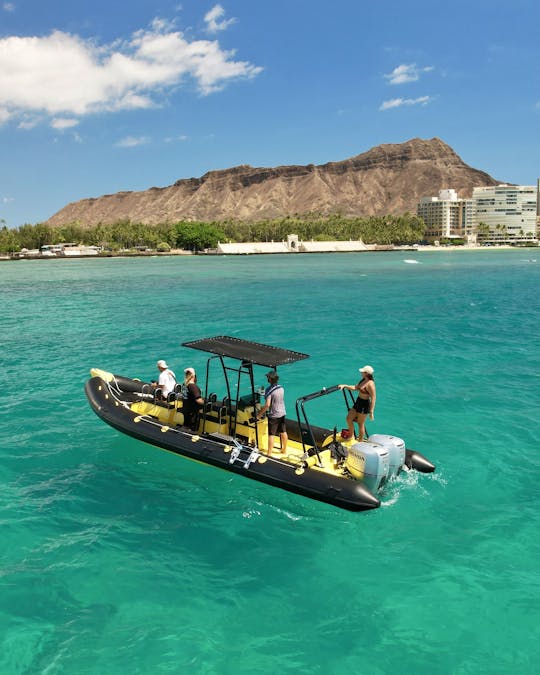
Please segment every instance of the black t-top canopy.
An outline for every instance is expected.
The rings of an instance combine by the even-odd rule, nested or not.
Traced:
[[[217,336],[183,343],[182,346],[193,348],[201,351],[208,352],[224,357],[228,357],[258,365],[275,368],[279,365],[291,363],[308,358],[309,355],[285,349],[248,341],[238,338],[227,336]]]

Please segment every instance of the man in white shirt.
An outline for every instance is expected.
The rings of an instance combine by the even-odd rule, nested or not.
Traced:
[[[173,391],[176,384],[176,378],[174,372],[170,370],[165,360],[159,360],[157,363],[157,368],[159,369],[160,373],[158,380],[155,386],[162,390],[162,398],[166,399],[169,393]]]

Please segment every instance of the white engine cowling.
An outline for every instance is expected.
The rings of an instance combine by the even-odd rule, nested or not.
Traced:
[[[358,442],[349,447],[346,462],[346,467],[353,477],[362,481],[370,491],[374,493],[383,485],[387,478],[389,469],[389,452],[387,448],[381,444],[368,441],[366,442]]]
[[[368,440],[373,443],[381,445],[387,449],[389,456],[389,463],[388,478],[398,475],[405,463],[406,450],[404,440],[395,436],[380,434],[372,434]]]

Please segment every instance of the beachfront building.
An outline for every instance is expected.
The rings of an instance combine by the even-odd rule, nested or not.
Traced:
[[[40,257],[60,257],[58,256],[72,257],[97,256],[103,248],[99,246],[90,246],[74,243],[57,243],[59,244],[43,245],[37,253]]]
[[[479,243],[495,245],[500,244],[538,243],[538,233],[537,224],[540,208],[538,193],[538,186],[525,186],[501,184],[496,186],[474,188],[472,198],[473,203],[474,221],[478,235]]]
[[[469,242],[474,238],[475,229],[473,219],[473,201],[469,199],[460,199],[454,189],[446,189],[439,191],[438,197],[423,197],[417,205],[417,215],[424,220],[426,227],[425,237],[428,242],[450,242],[454,240]]]

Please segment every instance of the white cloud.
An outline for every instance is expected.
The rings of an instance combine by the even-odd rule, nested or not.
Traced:
[[[183,142],[187,140],[189,136],[185,135],[180,135],[176,136],[173,136],[164,138],[164,142],[168,143],[175,142]]]
[[[205,15],[204,20],[207,25],[207,31],[210,33],[214,33],[225,30],[230,25],[234,24],[237,20],[234,18],[228,19],[224,19],[225,11],[221,5],[217,4]]]
[[[42,120],[40,117],[30,116],[24,116],[17,126],[17,128],[26,130],[31,129],[37,126]]]
[[[14,12],[15,10],[15,6],[14,4],[9,2],[6,2],[2,4],[2,9],[7,12]]]
[[[147,144],[150,142],[150,138],[145,136],[137,137],[129,136],[122,139],[115,144],[118,147],[122,147],[126,148],[131,147],[135,147],[141,145]]]
[[[200,40],[189,40],[169,22],[156,19],[148,29],[136,31],[128,41],[100,46],[93,40],[85,40],[77,35],[56,31],[45,37],[21,37],[13,36],[0,39],[0,123],[11,117],[44,114],[54,118],[59,116],[80,117],[94,113],[154,107],[158,104],[158,96],[193,79],[200,93],[206,95],[224,88],[229,82],[242,78],[254,78],[263,69],[247,62],[234,60],[235,52],[221,49],[218,41]]]
[[[402,64],[397,67],[389,74],[383,76],[388,79],[390,84],[402,84],[417,81],[422,73],[431,72],[434,68],[431,66],[418,68],[416,64]]]
[[[14,200],[14,198],[8,197],[3,197],[1,201],[2,201],[3,204],[7,204],[13,202]]]
[[[382,111],[403,106],[426,105],[432,101],[434,97],[427,96],[423,96],[415,99],[411,99],[397,98],[386,101],[382,103],[379,109]]]
[[[70,128],[79,125],[79,120],[71,118],[54,118],[51,122],[51,126],[56,129],[60,130]]]

